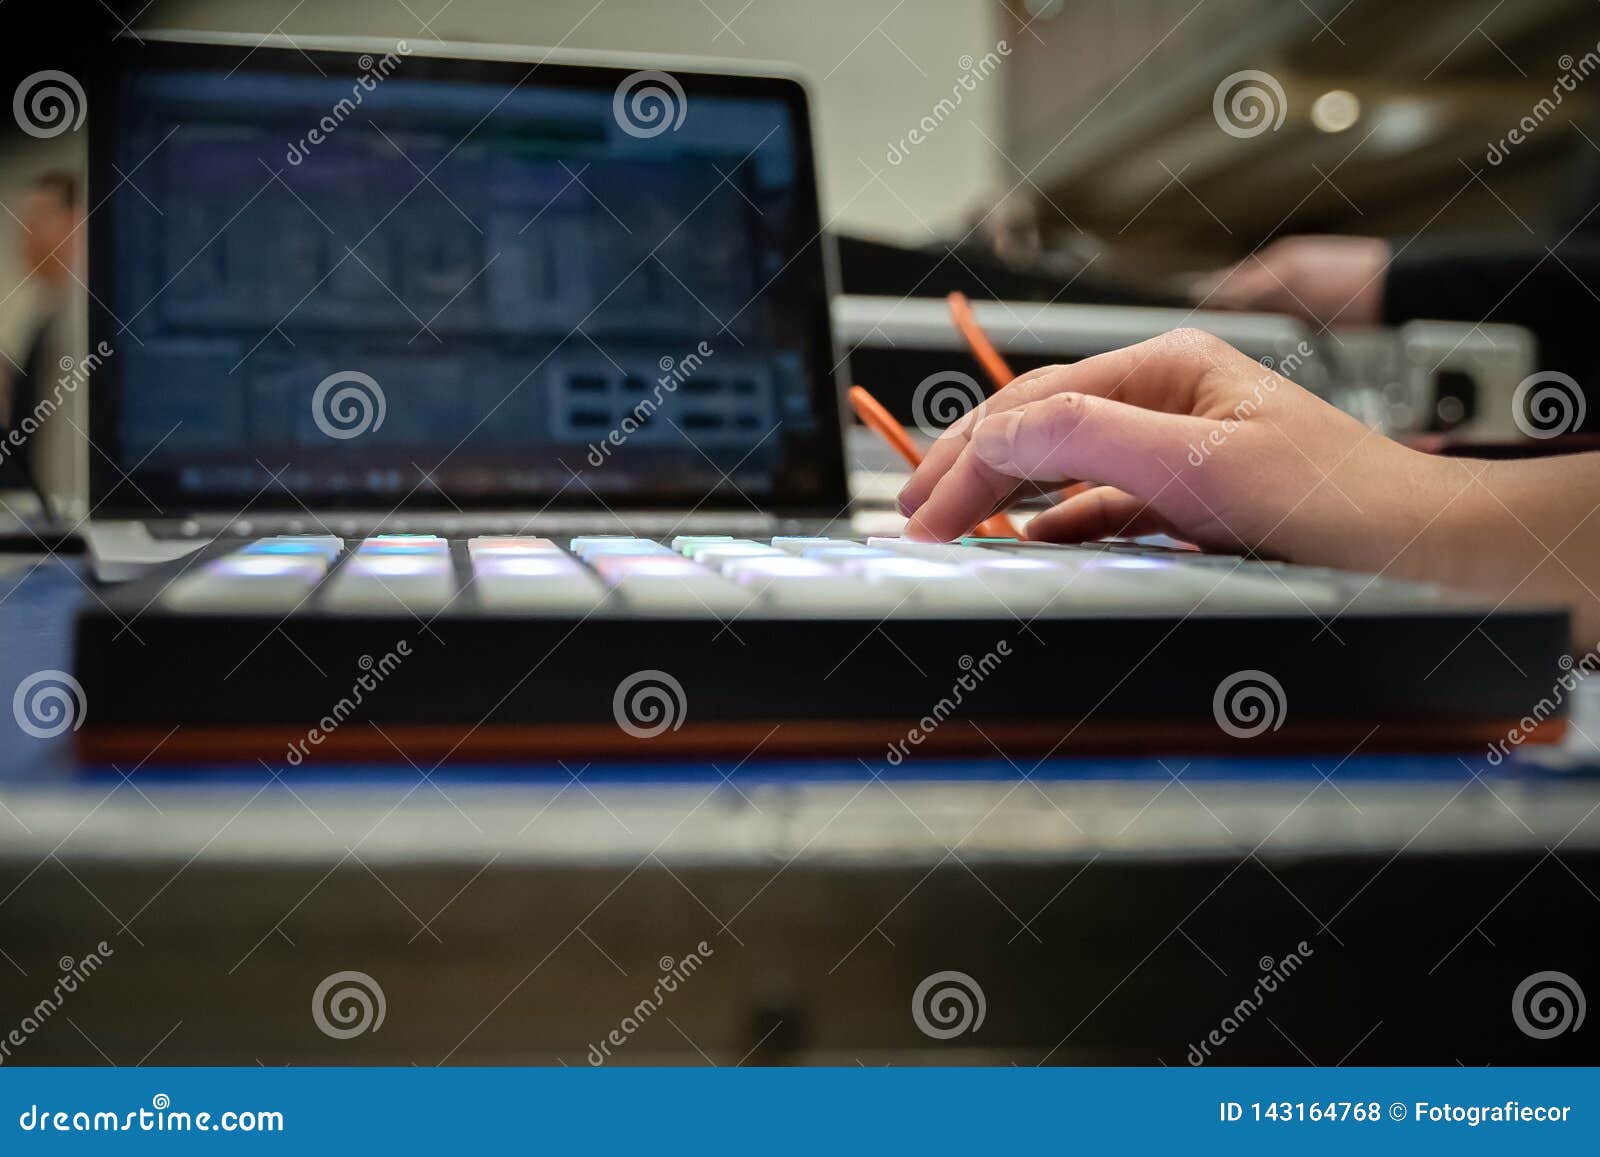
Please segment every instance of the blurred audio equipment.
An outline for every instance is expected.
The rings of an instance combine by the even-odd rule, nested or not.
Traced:
[[[1519,434],[1514,414],[1517,388],[1536,368],[1536,342],[1526,329],[1508,325],[1415,321],[1395,328],[1325,331],[1286,316],[1141,306],[982,301],[972,303],[978,321],[1017,372],[1059,362],[1069,362],[1141,341],[1178,327],[1195,327],[1211,333],[1388,434],[1447,433],[1474,439],[1502,439]],[[925,424],[927,416],[913,413],[915,387],[935,375],[978,370],[942,299],[844,296],[834,299],[833,316],[838,336],[850,353],[852,377],[873,381],[876,395],[901,419]]]

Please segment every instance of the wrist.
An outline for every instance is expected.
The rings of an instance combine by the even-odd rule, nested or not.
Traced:
[[[1405,559],[1405,576],[1421,578],[1507,600],[1551,601],[1540,572],[1558,535],[1546,528],[1534,494],[1527,493],[1526,463],[1436,456],[1407,450],[1424,461],[1418,468],[1419,486],[1411,517],[1421,520],[1417,546]]]
[[[1441,457],[1387,441],[1382,448],[1387,461],[1375,465],[1371,476],[1392,485],[1387,503],[1380,502],[1367,543],[1365,569],[1392,577],[1468,587],[1483,586],[1484,527],[1510,518],[1488,487],[1487,471],[1498,463]]]

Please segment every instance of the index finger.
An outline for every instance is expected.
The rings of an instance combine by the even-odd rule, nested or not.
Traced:
[[[898,497],[900,513],[911,515],[926,501],[937,483],[959,459],[978,420],[1067,391],[1102,396],[1161,411],[1187,413],[1193,409],[1197,382],[1211,364],[1205,358],[1189,356],[1206,337],[1182,329],[1068,365],[1049,366],[1025,373],[950,426],[934,443]]]

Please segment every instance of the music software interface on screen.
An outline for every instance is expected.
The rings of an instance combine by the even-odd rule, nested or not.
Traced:
[[[678,129],[651,136],[629,132],[613,106],[613,91],[405,79],[405,63],[349,108],[349,79],[306,75],[157,72],[132,79],[116,163],[133,177],[117,192],[116,317],[133,332],[117,336],[122,383],[117,430],[120,466],[170,494],[251,496],[273,477],[304,499],[437,488],[462,495],[704,494],[733,486],[756,497],[805,474],[815,386],[814,322],[783,306],[801,292],[814,224],[802,219],[795,119],[783,101],[697,95]]]

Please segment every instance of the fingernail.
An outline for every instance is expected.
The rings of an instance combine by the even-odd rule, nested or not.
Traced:
[[[958,437],[967,433],[975,422],[981,419],[984,415],[985,407],[981,402],[977,407],[967,412],[949,425],[943,433],[942,437]]]
[[[901,515],[908,517],[912,515],[921,504],[920,502],[913,503],[907,498],[906,491],[909,487],[902,489],[896,500],[897,509]]]
[[[971,443],[977,456],[993,468],[1010,473],[1013,464],[1015,438],[1022,419],[1022,411],[1017,409],[986,419],[976,427]]]

